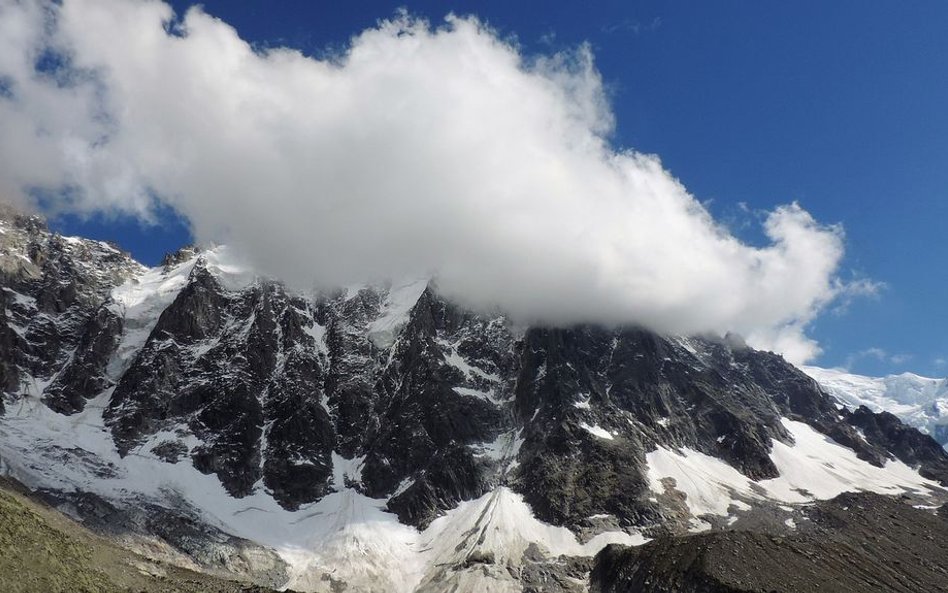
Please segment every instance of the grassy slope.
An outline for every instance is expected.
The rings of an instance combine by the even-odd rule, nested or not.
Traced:
[[[0,478],[0,591],[7,593],[227,593],[247,592],[264,593],[270,590],[242,583],[227,581],[149,560],[123,549],[96,535],[57,511],[33,500],[16,484]]]

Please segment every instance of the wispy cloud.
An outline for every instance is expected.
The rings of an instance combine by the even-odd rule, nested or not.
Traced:
[[[834,305],[831,310],[834,315],[845,315],[854,301],[864,299],[877,299],[888,287],[887,283],[863,277],[856,277],[845,281],[839,280],[837,298]]]
[[[877,347],[872,347],[850,354],[846,359],[844,366],[845,370],[851,370],[853,366],[862,360],[871,359],[880,362],[895,365],[901,365],[906,363],[914,358],[912,354],[904,353],[891,354],[884,349]]]
[[[601,27],[602,32],[606,34],[623,33],[630,33],[637,36],[644,33],[657,30],[661,26],[662,22],[661,17],[655,17],[650,20],[644,21],[633,19],[625,19],[621,21],[607,24]]]

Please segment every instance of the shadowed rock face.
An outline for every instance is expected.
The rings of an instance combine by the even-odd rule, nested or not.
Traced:
[[[6,216],[0,256],[0,382],[7,407],[23,397],[39,398],[57,414],[77,414],[95,397],[116,448],[123,456],[148,454],[169,463],[190,463],[203,473],[215,475],[234,498],[265,490],[284,508],[295,510],[347,485],[380,500],[404,523],[424,527],[446,510],[504,484],[523,496],[539,519],[585,532],[596,515],[613,515],[616,528],[635,526],[648,532],[681,528],[681,502],[650,491],[645,455],[659,446],[694,450],[724,461],[753,480],[777,476],[770,454],[774,441],[790,441],[781,418],[803,421],[878,467],[895,457],[944,482],[948,477],[948,456],[934,441],[888,415],[840,410],[813,380],[776,355],[749,349],[734,337],[667,337],[639,328],[522,328],[500,315],[468,311],[444,299],[426,281],[316,295],[296,293],[271,280],[236,277],[216,251],[183,250],[150,272],[107,244],[50,234],[38,218]],[[332,469],[341,456],[358,468],[343,485]],[[118,287],[148,294],[134,302],[117,298]]]
[[[50,407],[65,414],[81,410],[85,400],[111,385],[104,373],[104,367],[115,348],[123,321],[104,306],[113,287],[143,270],[142,266],[113,246],[102,242],[65,238],[48,232],[45,222],[40,217],[23,215],[0,204],[0,223],[4,231],[0,238],[0,300],[4,313],[0,323],[0,384],[6,393],[29,393],[43,396]],[[36,384],[32,379],[39,379],[44,383]]]
[[[725,531],[657,539],[637,549],[609,546],[596,556],[591,577],[591,590],[595,593],[778,593],[823,591],[837,593],[918,593],[946,591],[946,559],[948,555],[948,521],[929,512],[917,509],[897,499],[868,493],[849,494],[818,503],[807,511],[808,517],[793,535],[779,536],[743,531]]]

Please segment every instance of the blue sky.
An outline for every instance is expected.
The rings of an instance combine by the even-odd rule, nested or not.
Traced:
[[[901,3],[868,1],[808,2],[401,2],[217,1],[204,1],[206,11],[233,25],[244,38],[262,46],[292,46],[312,55],[343,46],[350,37],[401,7],[437,22],[448,12],[477,15],[505,35],[515,35],[526,51],[544,53],[588,42],[610,93],[617,124],[613,144],[659,155],[665,166],[735,234],[750,243],[762,242],[756,213],[796,200],[823,223],[843,223],[847,234],[843,277],[866,277],[886,284],[877,298],[862,298],[822,314],[810,331],[825,351],[815,363],[825,366],[849,366],[853,371],[873,374],[906,371],[945,376],[947,355],[948,244],[943,231],[948,214],[948,43],[948,2]],[[187,239],[186,224],[167,215],[160,226],[142,229],[137,222],[60,220],[55,225],[64,231],[115,240],[148,264]],[[173,2],[180,13],[191,3]]]

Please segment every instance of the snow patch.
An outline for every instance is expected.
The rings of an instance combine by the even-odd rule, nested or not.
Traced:
[[[391,287],[382,305],[379,317],[369,324],[367,328],[369,338],[378,348],[387,349],[393,344],[398,333],[405,324],[409,321],[411,312],[428,285],[429,279],[425,279],[407,281]]]
[[[122,337],[108,369],[111,377],[117,378],[121,375],[144,345],[162,313],[175,299],[180,291],[187,285],[190,274],[197,260],[196,256],[166,271],[161,267],[147,269],[111,291],[110,298],[112,311],[124,318]]]
[[[686,504],[695,518],[705,514],[725,516],[731,505],[741,504],[739,499],[754,500],[763,498],[790,503],[801,503],[832,498],[846,491],[869,491],[885,494],[897,494],[909,491],[924,493],[931,490],[942,490],[939,484],[920,476],[917,471],[898,461],[890,461],[881,469],[858,458],[855,452],[833,441],[802,422],[783,419],[782,423],[795,440],[792,446],[775,440],[770,457],[781,475],[776,478],[755,482],[722,460],[687,448],[676,451],[661,446],[647,454],[649,488],[658,493],[665,492],[664,478],[672,478],[675,482],[674,488],[686,495]]]
[[[497,383],[501,382],[501,378],[495,374],[489,373],[477,367],[470,364],[458,353],[456,345],[438,338],[437,342],[444,349],[443,356],[446,363],[450,366],[457,369],[462,372],[466,380],[470,380],[473,377],[482,379],[493,383]]]
[[[493,392],[463,387],[452,387],[453,390],[460,395],[465,396],[478,398],[496,405],[500,402],[494,398]]]
[[[614,436],[609,432],[603,428],[598,425],[590,425],[582,421],[579,426],[591,434],[599,438],[609,440],[613,440]]]

